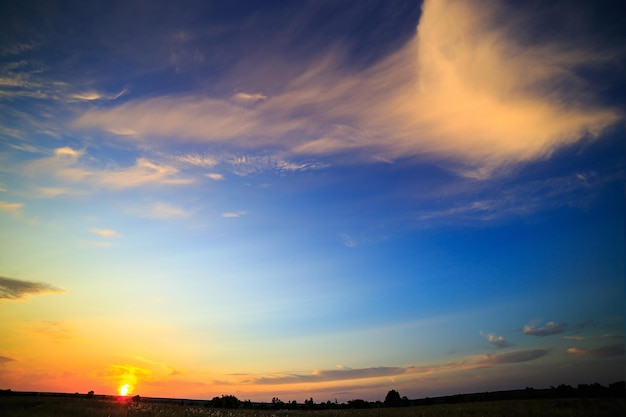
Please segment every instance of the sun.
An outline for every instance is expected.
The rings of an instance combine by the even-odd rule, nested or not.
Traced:
[[[131,391],[131,386],[128,384],[124,384],[119,387],[119,392],[120,396],[127,396]]]

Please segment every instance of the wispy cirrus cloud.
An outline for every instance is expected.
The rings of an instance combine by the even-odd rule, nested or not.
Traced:
[[[547,322],[545,326],[541,327],[537,327],[533,325],[524,325],[523,330],[524,334],[529,335],[543,337],[558,334],[564,332],[567,326],[566,324],[561,324],[554,322]]]
[[[479,222],[495,222],[516,217],[523,217],[542,210],[559,208],[565,206],[583,208],[587,207],[607,185],[623,181],[624,173],[622,167],[607,167],[606,172],[585,171],[543,179],[525,181],[515,178],[515,183],[508,180],[499,180],[489,181],[473,179],[464,179],[462,186],[455,183],[449,187],[443,186],[420,197],[423,201],[422,207],[415,214],[415,218],[424,224],[446,223],[450,221],[472,225],[480,224]],[[428,208],[432,201],[437,201],[439,205]],[[442,209],[441,202],[445,202]]]
[[[591,48],[558,40],[533,46],[517,38],[516,31],[494,3],[485,4],[472,1],[426,0],[415,36],[394,54],[360,72],[346,70],[341,57],[334,51],[320,57],[316,56],[302,73],[284,82],[285,88],[272,94],[241,92],[226,98],[193,95],[132,100],[117,106],[87,110],[75,122],[75,127],[134,131],[139,137],[162,138],[201,143],[217,143],[247,150],[272,149],[294,156],[324,156],[352,154],[350,159],[386,160],[427,155],[461,164],[460,174],[484,178],[502,166],[549,157],[557,149],[584,139],[597,137],[606,129],[624,119],[618,110],[597,104],[575,70],[586,65],[599,65],[616,58],[616,51],[600,53]]]
[[[88,166],[80,160],[85,154],[85,150],[77,150],[67,146],[53,149],[53,155],[34,160],[19,168],[25,175],[40,175],[53,176],[60,180],[75,183],[97,186],[115,190],[126,189],[152,185],[186,185],[194,182],[193,178],[182,176],[179,170],[176,166],[153,162],[144,157],[137,158],[132,166],[115,168],[106,168],[100,169]],[[56,186],[53,191],[57,189],[62,189]]]
[[[49,284],[21,280],[0,276],[0,300],[21,300],[29,296],[49,294],[50,293],[62,293],[66,291]]]

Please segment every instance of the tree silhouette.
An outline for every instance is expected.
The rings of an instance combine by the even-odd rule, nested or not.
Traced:
[[[402,405],[402,399],[398,391],[392,389],[392,390],[388,392],[385,398],[384,402],[385,406],[394,407],[396,407]]]

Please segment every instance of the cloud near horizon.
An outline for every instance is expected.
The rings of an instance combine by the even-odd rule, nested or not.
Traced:
[[[42,295],[52,293],[63,293],[66,291],[48,284],[28,281],[14,279],[0,276],[0,300],[21,300],[29,296],[38,295]]]
[[[616,344],[608,345],[595,348],[579,348],[573,347],[567,349],[568,353],[574,356],[604,357],[624,356],[625,351],[625,345],[622,343],[618,343]]]
[[[317,370],[309,374],[282,374],[273,376],[247,377],[239,383],[246,384],[273,385],[308,383],[315,383],[350,380],[387,377],[411,374],[430,374],[443,372],[464,371],[502,365],[532,361],[546,356],[550,351],[544,349],[528,349],[500,354],[481,355],[456,362],[423,366],[387,367],[354,368],[342,367],[337,369],[323,370]]]
[[[189,94],[132,100],[118,106],[89,109],[74,121],[77,128],[135,132],[139,138],[225,144],[247,150],[274,149],[295,157],[315,157],[350,153],[353,160],[391,160],[428,154],[461,166],[459,173],[469,176],[486,177],[500,167],[548,157],[555,150],[586,138],[594,138],[623,118],[618,110],[595,103],[583,81],[574,74],[576,69],[590,62],[599,65],[616,57],[612,53],[601,54],[562,42],[528,46],[515,38],[515,28],[507,25],[495,2],[473,7],[473,1],[426,0],[415,36],[395,53],[369,68],[358,72],[344,70],[343,57],[333,51],[313,58],[305,70],[285,83],[282,90],[266,94],[250,91],[223,98]]]

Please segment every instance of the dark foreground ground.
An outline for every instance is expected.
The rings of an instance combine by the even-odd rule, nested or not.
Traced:
[[[583,398],[491,401],[456,404],[443,404],[394,408],[326,410],[307,411],[303,410],[248,410],[218,409],[187,405],[158,404],[145,402],[76,398],[8,397],[0,397],[0,417],[166,417],[241,417],[264,416],[285,417],[289,416],[304,417],[340,417],[345,416],[418,417],[495,417],[564,416],[607,417],[622,416],[626,406],[626,398]]]

